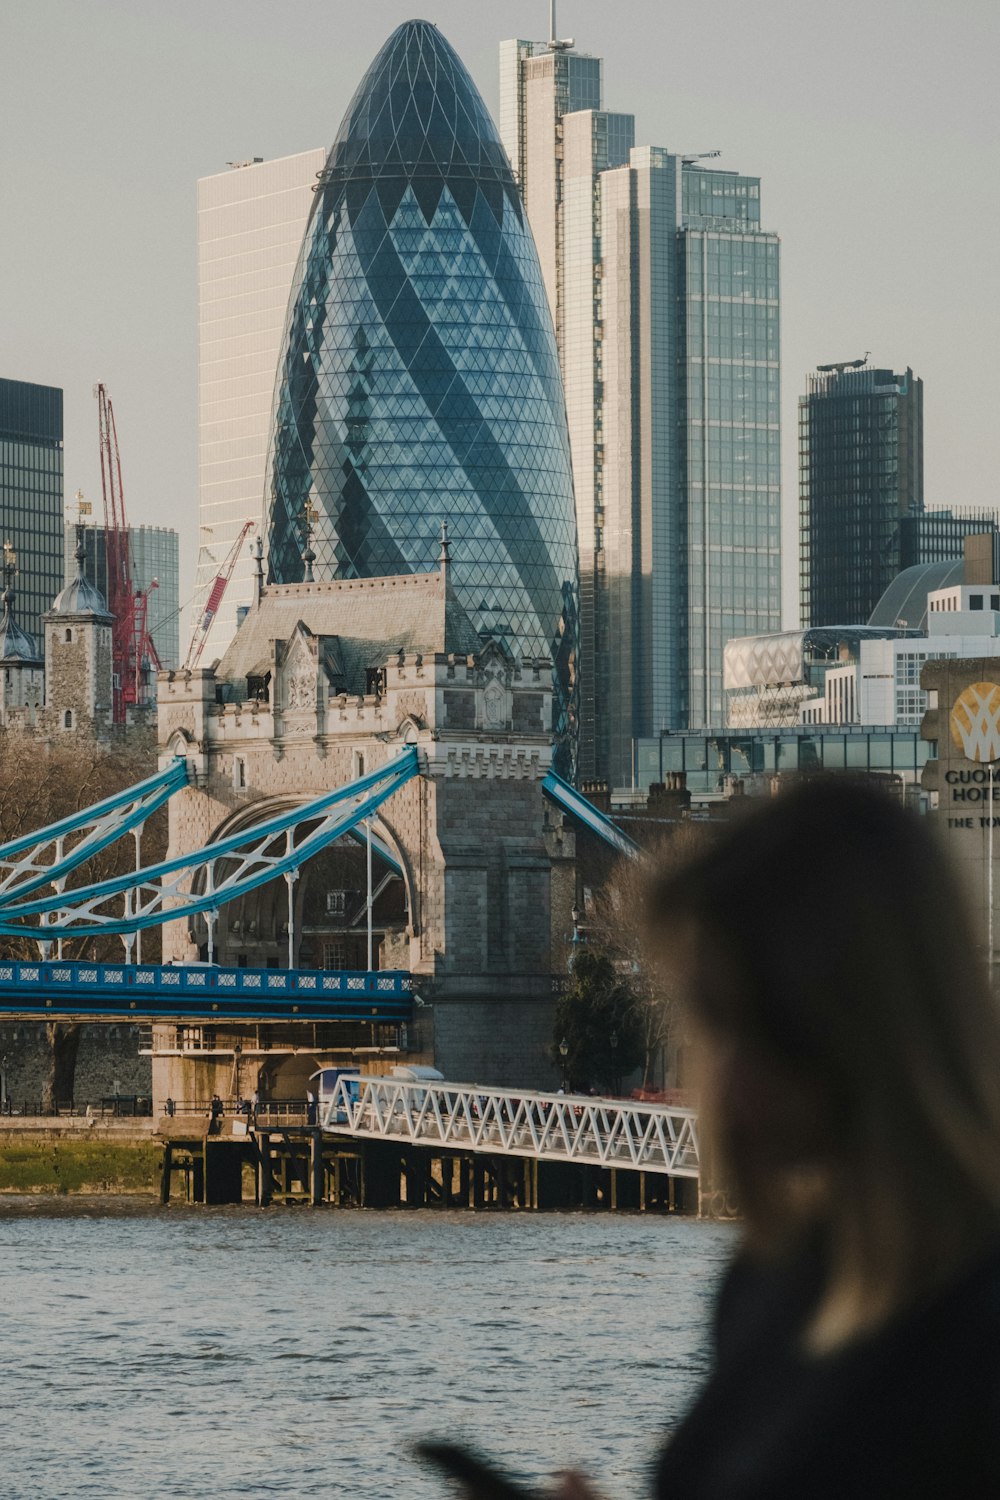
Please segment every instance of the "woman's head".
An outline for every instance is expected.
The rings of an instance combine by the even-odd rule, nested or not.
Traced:
[[[762,1240],[782,1236],[812,1199],[803,1184],[823,1184],[826,1215],[862,1236],[869,1232],[909,1240],[921,1219],[956,1205],[958,1214],[985,1219],[1000,1206],[1000,1020],[984,979],[979,947],[959,893],[927,826],[881,790],[845,779],[815,778],[736,819],[709,850],[686,868],[653,882],[653,941],[683,962],[690,1015],[705,1054],[705,1091],[710,1130],[752,1230]]]

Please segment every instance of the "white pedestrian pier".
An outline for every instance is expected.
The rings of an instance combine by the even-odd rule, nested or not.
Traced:
[[[479,1086],[351,1076],[342,1076],[320,1105],[319,1122],[324,1130],[361,1138],[386,1140],[432,1148],[633,1170],[681,1178],[699,1178],[698,1120],[694,1110],[606,1098],[508,1090]]]

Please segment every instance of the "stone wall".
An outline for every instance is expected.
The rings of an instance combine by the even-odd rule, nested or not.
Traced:
[[[560,1087],[559,1073],[548,1054],[553,1038],[555,998],[530,995],[516,996],[498,999],[482,997],[436,1001],[433,1008],[434,1050],[435,1065],[450,1081],[549,1091]]]
[[[97,1102],[115,1092],[116,1083],[120,1094],[149,1097],[151,1089],[151,1058],[138,1055],[144,1028],[134,1025],[112,1023],[83,1025],[76,1068],[75,1102]],[[37,1104],[41,1097],[48,1068],[49,1054],[44,1022],[7,1022],[0,1024],[0,1066],[5,1076],[5,1093],[16,1110],[25,1103]]]

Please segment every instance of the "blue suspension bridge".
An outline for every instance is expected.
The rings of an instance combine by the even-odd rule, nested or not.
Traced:
[[[0,937],[38,945],[39,960],[0,960],[0,1013],[25,1019],[110,1020],[210,1019],[215,1021],[350,1020],[402,1022],[411,1014],[410,976],[403,971],[372,970],[372,850],[394,869],[399,865],[393,850],[372,831],[371,820],[385,802],[420,773],[417,748],[410,746],[384,765],[336,789],[190,853],[142,867],[139,842],[146,819],[191,782],[187,759],[178,756],[152,777],[45,828],[0,845]],[[294,969],[294,884],[304,863],[348,833],[364,842],[368,853],[368,970],[322,971]],[[217,968],[213,965],[219,908],[281,877],[288,889],[289,962],[287,970]],[[149,928],[198,915],[206,920],[208,966],[154,965],[141,963],[141,936]],[[541,789],[554,804],[627,857],[640,854],[634,842],[575,789],[550,770]],[[70,886],[66,883],[87,861],[130,833],[135,840],[136,868],[125,875]],[[69,961],[62,952],[66,939],[119,935],[125,950],[124,963]]]

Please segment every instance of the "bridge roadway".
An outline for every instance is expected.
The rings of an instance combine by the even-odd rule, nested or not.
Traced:
[[[615,1099],[521,1091],[448,1083],[413,1082],[350,1075],[338,1078],[333,1092],[321,1100],[319,1122],[324,1131],[364,1139],[376,1139],[440,1149],[634,1170],[671,1177],[697,1179],[700,1171],[697,1117],[694,1110]]]
[[[265,969],[48,961],[44,962],[0,961],[0,1015],[12,1018],[79,1021],[126,1020],[135,1021],[186,1020],[218,1023],[228,1021],[354,1021],[398,1023],[410,1020],[412,1004],[410,974],[392,970],[369,972]]]

